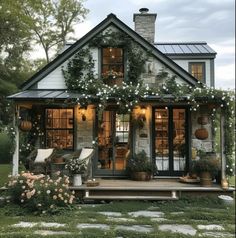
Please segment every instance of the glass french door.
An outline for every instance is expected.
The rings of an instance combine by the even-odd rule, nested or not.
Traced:
[[[130,135],[129,137],[130,127],[130,114],[119,114],[114,111],[104,111],[100,118],[98,120],[98,154],[96,163],[95,174],[97,175],[112,176],[116,176],[125,175],[126,166],[128,153],[129,153]]]
[[[162,108],[155,108],[153,113],[154,119],[154,156],[158,171],[159,176],[178,176],[183,174],[186,169],[188,165],[188,161],[187,136],[188,136],[187,129],[188,131],[187,122],[187,114],[188,112],[186,108],[181,108],[166,107]]]

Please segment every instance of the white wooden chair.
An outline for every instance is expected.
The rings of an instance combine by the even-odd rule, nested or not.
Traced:
[[[28,163],[29,168],[30,172],[37,174],[41,173],[46,174],[49,172],[50,163],[52,158],[56,155],[56,149],[52,148],[47,148],[49,149],[36,149],[30,153],[26,160]]]

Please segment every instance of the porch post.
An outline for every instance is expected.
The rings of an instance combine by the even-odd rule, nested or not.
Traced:
[[[221,162],[221,180],[225,179],[226,162],[225,160],[224,147],[225,143],[224,138],[224,116],[221,112],[220,119],[220,146]]]
[[[19,108],[17,104],[15,107],[15,111],[13,120],[13,124],[15,132],[15,150],[13,156],[13,161],[12,174],[13,176],[17,175],[19,171],[18,172],[19,168],[19,129],[17,123],[17,121],[19,117]]]

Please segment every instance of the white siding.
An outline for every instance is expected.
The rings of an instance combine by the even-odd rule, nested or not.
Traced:
[[[41,80],[38,83],[37,89],[66,89],[65,81],[62,72],[62,65],[54,70]],[[63,65],[66,66],[67,62],[66,61]]]
[[[188,73],[189,71],[189,63],[192,62],[205,62],[205,67],[206,85],[208,86],[212,86],[210,85],[211,73],[210,64],[210,60],[204,59],[205,60],[198,59],[194,60],[196,59],[190,60],[183,60],[177,59],[179,60],[172,60],[176,63],[181,67],[187,71]]]
[[[66,68],[68,61],[68,60],[54,70],[41,80],[37,83],[37,89],[66,89],[66,86],[64,77],[62,71],[62,67],[63,65],[65,69]],[[98,73],[98,49],[96,48],[92,48],[91,51],[94,60],[95,66],[95,70],[94,72],[96,76]]]

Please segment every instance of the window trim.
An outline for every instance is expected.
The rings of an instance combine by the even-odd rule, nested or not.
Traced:
[[[61,149],[64,151],[74,151],[75,145],[75,138],[76,140],[75,133],[76,130],[75,125],[75,108],[71,107],[65,107],[67,108],[56,106],[54,107],[45,107],[44,110],[44,136],[45,134],[44,139],[44,143],[47,148],[47,133],[46,135],[47,130],[55,130],[55,128],[48,129],[46,126],[46,121],[47,119],[46,114],[46,110],[49,109],[70,109],[72,110],[73,124],[72,123],[73,127],[70,129],[72,130],[73,140],[72,147],[71,149],[65,148]],[[59,129],[58,127],[58,130],[68,130],[68,128],[63,128]]]
[[[119,64],[123,66],[123,81],[125,78],[125,70],[126,72],[125,63],[125,52],[123,47],[119,46],[115,47],[104,46],[102,47],[101,48],[100,55],[101,59],[100,72],[101,77],[102,77],[103,67],[104,63],[103,65],[103,49],[108,48],[113,48],[122,49],[122,64]]]
[[[188,62],[188,70],[190,74],[194,77],[192,74],[191,69],[193,65],[202,65],[203,73],[203,78],[204,79],[200,80],[196,78],[197,80],[201,82],[206,83],[206,63],[204,62],[196,62],[192,61],[194,62]]]

